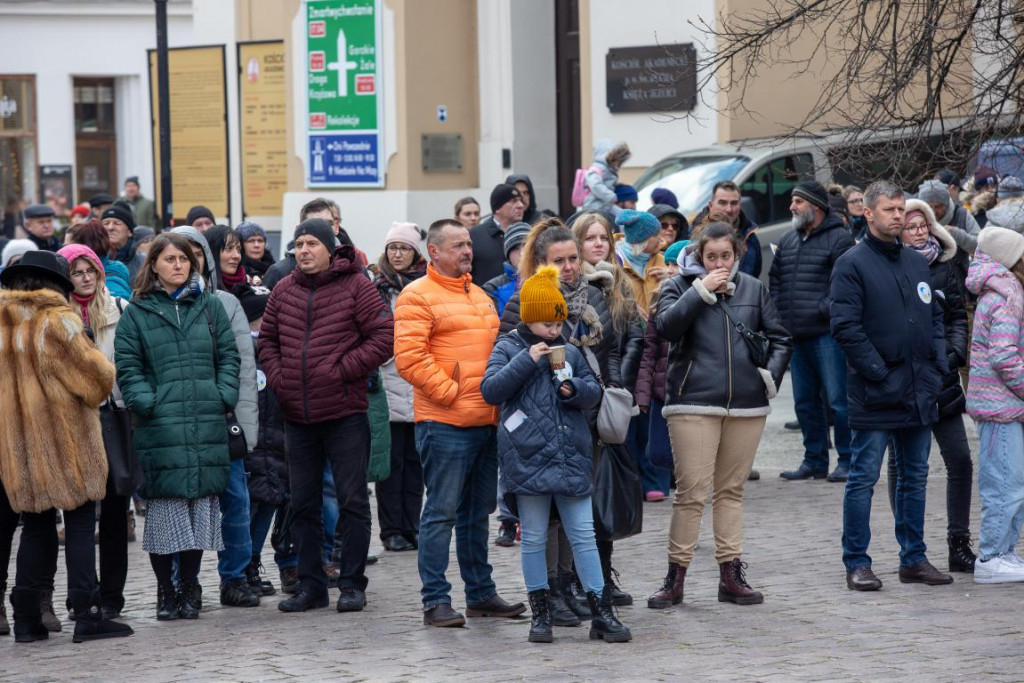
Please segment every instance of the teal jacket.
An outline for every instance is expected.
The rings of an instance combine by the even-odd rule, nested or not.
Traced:
[[[136,416],[134,442],[145,476],[145,483],[139,494],[148,499],[162,498],[195,499],[218,494],[228,485],[229,457],[225,413],[238,402],[240,359],[229,319],[221,302],[207,291],[174,301],[161,289],[142,297],[134,297],[119,321],[115,339],[115,359],[118,381],[126,404]],[[209,310],[216,339],[217,367],[214,367],[214,345],[204,308]]]

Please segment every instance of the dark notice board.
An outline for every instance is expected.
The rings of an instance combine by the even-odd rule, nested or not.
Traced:
[[[696,68],[696,51],[692,43],[609,49],[606,57],[607,107],[613,113],[689,111],[695,107],[697,91]]]

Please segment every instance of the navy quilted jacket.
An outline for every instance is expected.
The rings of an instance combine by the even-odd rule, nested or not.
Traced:
[[[490,357],[481,386],[484,401],[501,407],[498,431],[498,451],[504,491],[511,494],[585,496],[592,492],[593,442],[585,413],[600,403],[602,391],[581,352],[571,345],[566,344],[566,362],[572,368],[575,393],[570,399],[559,395],[547,357],[535,363],[529,354],[529,347],[517,330],[499,338]],[[525,420],[511,431],[507,427],[518,411],[525,415]]]
[[[368,407],[366,384],[368,375],[393,356],[394,324],[391,312],[363,271],[352,246],[338,247],[330,268],[314,276],[308,276],[297,269],[273,289],[266,308],[259,339],[261,360],[268,383],[275,393],[281,410],[287,420],[304,424],[313,424],[366,412]]]

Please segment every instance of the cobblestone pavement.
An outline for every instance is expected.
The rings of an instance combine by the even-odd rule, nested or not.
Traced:
[[[637,604],[619,610],[621,619],[633,630],[632,643],[612,645],[588,640],[586,627],[557,629],[554,645],[527,644],[528,620],[471,619],[465,629],[433,629],[421,626],[415,553],[382,554],[379,564],[369,567],[369,604],[362,613],[341,615],[332,608],[292,615],[276,610],[280,595],[266,598],[258,609],[221,608],[218,602],[215,556],[205,557],[202,572],[206,606],[198,622],[155,622],[155,579],[139,544],[132,544],[125,619],[137,632],[133,638],[72,645],[70,621],[46,642],[17,646],[11,637],[0,638],[0,681],[92,680],[152,682],[175,681],[382,680],[410,681],[615,680],[899,680],[1024,680],[1020,607],[1024,585],[979,586],[960,573],[952,586],[930,587],[898,583],[898,558],[883,480],[876,491],[871,552],[884,589],[877,593],[854,593],[845,588],[840,546],[842,485],[823,482],[784,482],[777,473],[799,463],[800,436],[781,427],[793,414],[784,394],[769,421],[757,462],[763,478],[747,486],[745,555],[750,583],[765,593],[764,605],[747,607],[718,603],[709,513],[687,581],[685,603],[671,610],[648,610],[644,598],[658,586],[666,568],[665,546],[670,504],[646,504],[645,533],[617,544],[614,562]],[[932,561],[945,569],[944,471],[934,450],[925,531]],[[498,588],[506,598],[525,599],[518,549],[491,548]],[[456,608],[465,606],[453,553],[451,570]],[[63,603],[64,571],[60,569],[56,602]],[[978,504],[975,500],[972,528],[977,529]]]

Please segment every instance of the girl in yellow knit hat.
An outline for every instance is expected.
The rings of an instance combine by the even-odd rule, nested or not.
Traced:
[[[520,519],[522,538],[522,567],[533,614],[529,642],[551,642],[553,638],[548,599],[546,544],[551,503],[555,504],[572,548],[575,562],[593,614],[590,638],[620,643],[631,639],[630,631],[618,621],[605,588],[595,540],[591,498],[593,473],[592,442],[586,412],[596,407],[601,399],[601,388],[580,351],[562,340],[562,326],[567,317],[567,304],[559,289],[557,268],[545,265],[523,283],[520,293],[520,321],[515,330],[499,338],[489,360],[481,387],[484,400],[501,408],[498,435],[499,460],[507,502]]]

